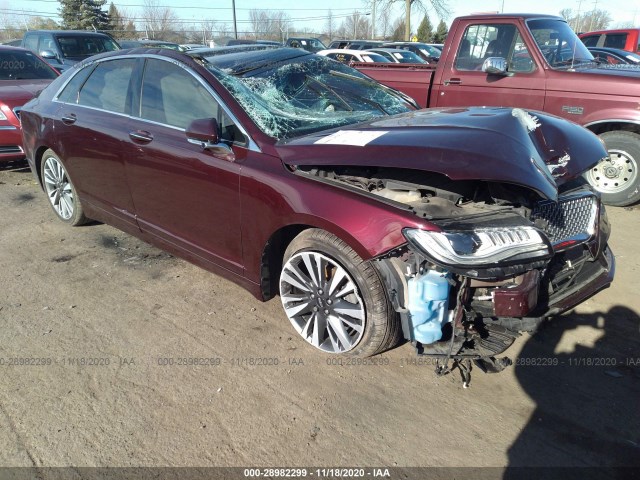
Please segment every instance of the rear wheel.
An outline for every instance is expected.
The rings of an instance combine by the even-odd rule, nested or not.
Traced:
[[[87,222],[88,218],[84,215],[81,203],[74,186],[69,177],[65,167],[59,157],[50,149],[44,153],[41,165],[41,176],[45,190],[51,206],[59,219],[73,226],[80,225]]]
[[[609,157],[602,161],[585,173],[585,177],[590,184],[601,193],[602,200],[605,204],[617,206],[625,206],[630,205],[640,200],[640,177],[638,173],[638,165],[640,161],[640,135],[632,132],[620,131],[610,131],[600,135],[601,139],[605,142]]]
[[[328,232],[317,229],[311,229],[303,232],[294,239],[286,250],[280,280],[280,295],[285,312],[294,328],[304,339],[315,347],[328,353],[368,356],[378,353],[395,345],[399,341],[400,329],[398,317],[388,301],[387,294],[378,272],[370,262],[365,262],[347,244]]]

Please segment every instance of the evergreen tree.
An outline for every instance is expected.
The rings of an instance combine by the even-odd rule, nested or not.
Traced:
[[[107,0],[59,0],[61,5],[59,11],[62,18],[62,24],[65,29],[92,30],[104,30],[109,28],[109,18],[108,13],[102,10]]]
[[[433,27],[427,15],[425,15],[418,28],[417,33],[417,38],[419,42],[430,43],[432,42],[434,33],[433,31]]]
[[[440,20],[433,38],[434,43],[436,43],[443,44],[448,34],[448,29],[444,21]]]
[[[116,7],[112,2],[109,7],[108,14],[109,21],[109,25],[108,30],[111,35],[116,38],[123,38],[125,34],[126,25],[124,20],[120,13]]]

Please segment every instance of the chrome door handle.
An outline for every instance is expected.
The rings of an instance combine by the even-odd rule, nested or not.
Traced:
[[[444,85],[461,85],[462,83],[461,79],[459,78],[452,78],[448,80],[443,81]]]
[[[74,124],[77,120],[77,118],[75,114],[70,114],[61,117],[61,121],[65,124],[70,125]]]
[[[149,132],[145,131],[134,131],[129,133],[129,135],[131,139],[146,143],[150,142],[153,140],[153,136]]]

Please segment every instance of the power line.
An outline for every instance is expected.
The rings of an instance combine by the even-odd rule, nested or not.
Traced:
[[[232,7],[207,7],[185,6],[158,5],[154,5],[154,8],[186,9],[205,10],[222,10],[231,11]],[[327,10],[326,8],[287,8],[286,11],[322,11]],[[263,11],[273,11],[279,9],[257,8],[238,8],[235,10],[243,10],[250,11],[254,10]],[[23,2],[58,3],[59,3],[59,0],[20,0]],[[147,7],[147,5],[141,4],[122,4],[116,5],[114,2],[115,7]],[[346,10],[353,11],[353,8],[334,8],[333,10]]]
[[[58,14],[54,14],[47,12],[39,12],[35,11],[27,12],[23,10],[7,9],[0,9],[0,13],[4,13],[29,17],[37,17],[55,19],[62,17]],[[300,22],[323,20],[329,18],[326,16],[301,17],[285,19],[287,22],[302,21]],[[195,19],[191,20],[185,19],[178,19],[176,20],[172,20],[171,23],[199,23],[212,21],[212,19],[204,19],[199,20]],[[126,17],[127,20],[142,22],[149,21],[149,19],[144,17]],[[352,14],[344,14],[340,15],[333,15],[333,18],[347,18],[352,16]],[[253,22],[250,20],[238,20],[237,23],[242,23],[249,24]]]

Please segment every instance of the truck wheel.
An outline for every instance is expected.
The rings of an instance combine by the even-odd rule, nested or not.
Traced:
[[[344,242],[328,232],[318,229],[310,229],[304,231],[293,240],[285,252],[282,271],[280,277],[280,295],[285,312],[295,329],[307,342],[326,353],[365,356],[375,355],[393,346],[398,342],[401,330],[399,320],[388,299],[387,293],[379,274],[371,262],[365,262]]]
[[[632,132],[622,131],[610,131],[601,134],[600,138],[605,142],[609,155],[608,159],[602,161],[585,173],[585,177],[590,184],[601,193],[602,201],[606,204],[616,206],[625,206],[630,205],[640,200],[640,178],[638,174],[638,165],[640,161],[640,135]]]

